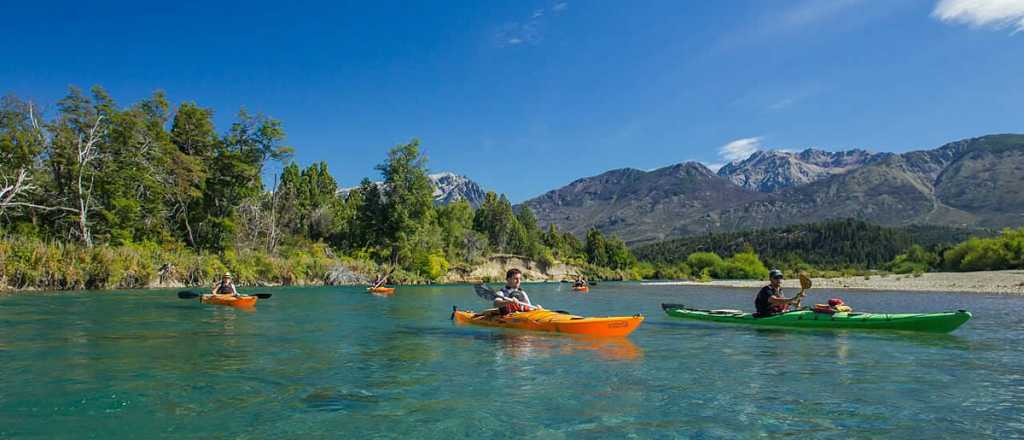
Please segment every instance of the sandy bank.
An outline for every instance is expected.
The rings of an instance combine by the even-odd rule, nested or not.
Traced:
[[[899,291],[966,292],[1024,294],[1024,270],[1007,270],[1003,271],[926,273],[916,277],[910,274],[902,275],[880,275],[839,278],[812,278],[814,289],[845,289]],[[758,288],[766,284],[766,281],[754,280],[716,280],[706,283],[687,281],[653,282],[645,282],[644,285],[684,285],[753,288]],[[799,289],[799,282],[795,279],[788,279],[783,282],[783,287],[789,289]]]

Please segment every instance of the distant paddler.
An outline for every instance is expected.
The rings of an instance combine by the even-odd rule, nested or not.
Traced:
[[[574,290],[584,290],[588,289],[588,285],[587,281],[583,275],[578,275],[573,285]]]
[[[384,287],[388,282],[390,276],[394,270],[396,266],[392,266],[386,273],[382,274],[377,274],[375,280],[367,290],[373,293],[390,294],[394,292],[394,288]]]
[[[211,294],[216,295],[230,295],[236,297],[242,296],[238,293],[236,288],[232,281],[232,276],[230,272],[225,272],[220,282],[216,283],[211,291]]]

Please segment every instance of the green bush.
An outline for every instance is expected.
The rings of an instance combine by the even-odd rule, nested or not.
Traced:
[[[1024,227],[1016,229],[1005,229],[999,236],[992,238],[972,238],[955,246],[944,253],[942,266],[948,270],[961,271],[971,271],[1017,269],[1024,268]]]
[[[760,260],[756,254],[752,252],[742,252],[736,254],[713,267],[713,275],[718,278],[725,279],[766,279],[768,276],[768,270]]]
[[[693,274],[703,277],[703,274],[706,269],[712,270],[716,267],[720,266],[723,262],[722,258],[716,254],[711,252],[697,252],[689,255],[686,260],[686,264],[691,268]]]

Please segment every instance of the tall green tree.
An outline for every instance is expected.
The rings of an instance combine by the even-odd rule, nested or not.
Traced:
[[[599,266],[608,266],[609,260],[607,245],[604,235],[600,231],[595,228],[588,231],[586,239],[585,251],[587,256],[587,261],[592,264]]]
[[[384,178],[383,194],[386,217],[380,219],[385,225],[384,238],[391,246],[390,260],[394,263],[409,262],[413,249],[413,245],[417,242],[416,235],[432,221],[433,207],[432,186],[426,170],[426,157],[421,155],[418,140],[414,139],[407,144],[399,145],[391,149],[385,162],[377,166]]]
[[[213,111],[199,106],[194,103],[187,102],[179,105],[175,113],[170,133],[171,142],[177,147],[177,152],[169,153],[171,165],[166,181],[171,190],[167,192],[168,203],[171,207],[171,216],[174,220],[180,234],[192,248],[199,247],[193,225],[203,222],[208,213],[202,204],[206,182],[213,164],[213,158],[222,148],[212,120]]]

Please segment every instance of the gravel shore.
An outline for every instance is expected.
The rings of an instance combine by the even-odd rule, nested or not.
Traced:
[[[840,278],[812,278],[814,289],[846,289],[892,291],[968,292],[985,293],[1024,294],[1024,270],[1007,270],[1003,271],[926,273],[916,276],[910,274],[900,275],[891,274]],[[758,288],[766,284],[766,280],[717,280],[705,283],[688,281],[648,282],[644,285],[683,285]],[[783,281],[783,287],[789,289],[799,289],[799,281],[795,279],[788,279]]]

